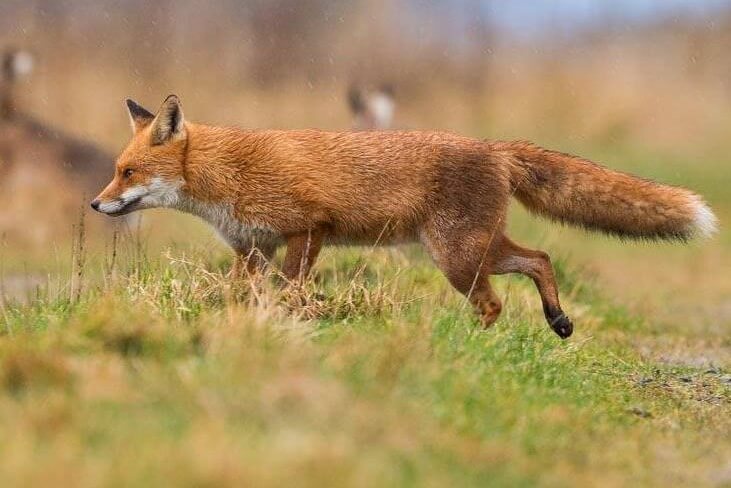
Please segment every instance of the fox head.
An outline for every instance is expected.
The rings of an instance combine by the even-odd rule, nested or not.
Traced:
[[[93,209],[112,216],[124,215],[137,210],[173,206],[178,202],[180,190],[184,183],[183,172],[187,141],[187,132],[181,105],[177,96],[171,94],[163,103],[156,116],[131,100],[126,101],[133,133],[132,139],[116,161],[113,179],[91,203]]]

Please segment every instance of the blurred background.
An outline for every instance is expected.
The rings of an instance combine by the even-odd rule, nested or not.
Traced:
[[[294,0],[196,2],[189,0],[3,0],[0,4],[0,49],[27,51],[32,57],[32,70],[23,69],[3,86],[12,86],[12,109],[0,126],[0,219],[5,270],[46,269],[65,260],[48,257],[71,245],[72,230],[94,184],[81,181],[93,171],[111,177],[114,153],[125,145],[130,131],[122,100],[129,96],[154,111],[168,93],[180,95],[188,120],[253,127],[346,129],[358,124],[351,108],[365,103],[385,85],[393,101],[392,128],[444,129],[482,138],[524,138],[664,182],[687,186],[706,196],[724,224],[731,210],[728,152],[731,123],[731,0],[626,0],[607,2],[548,1]],[[723,331],[731,319],[731,237],[726,231],[710,243],[692,247],[625,244],[541,223],[516,209],[511,231],[529,245],[555,248],[585,266],[624,299],[667,313],[668,321],[682,323],[704,316],[712,329]],[[162,243],[199,241],[209,245],[211,232],[190,218],[150,212],[142,226],[150,238]],[[99,216],[86,215],[91,245],[103,246],[111,234]],[[80,145],[93,154],[88,164],[74,157]],[[34,121],[24,135],[18,126],[21,115]],[[74,150],[57,148],[73,139]]]
[[[344,96],[349,83],[392,84],[398,97],[397,125],[404,127],[439,128],[492,137],[546,137],[608,143],[639,142],[654,147],[691,149],[726,134],[728,124],[731,30],[731,2],[708,0],[693,1],[629,0],[608,2],[454,1],[316,0],[221,1],[203,5],[196,1],[4,0],[0,6],[0,43],[25,49],[36,55],[36,69],[17,89],[22,108],[113,149],[122,144],[126,124],[119,102],[129,95],[153,107],[171,90],[181,95],[192,119],[257,126],[346,128],[350,123]]]

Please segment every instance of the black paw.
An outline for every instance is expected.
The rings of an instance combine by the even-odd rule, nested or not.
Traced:
[[[565,339],[571,336],[573,332],[573,325],[572,323],[560,308],[549,306],[544,304],[544,311],[546,319],[553,330],[563,339]]]
[[[552,319],[550,319],[549,323],[551,327],[557,335],[563,339],[565,339],[571,336],[573,332],[573,325],[569,318],[562,313],[561,314]]]

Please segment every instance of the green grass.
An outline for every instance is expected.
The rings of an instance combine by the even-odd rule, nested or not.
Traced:
[[[608,301],[592,281],[561,259],[557,264],[566,307],[578,327],[574,337],[563,342],[544,324],[537,295],[527,279],[495,279],[506,304],[502,318],[492,330],[482,331],[470,310],[417,249],[367,250],[326,250],[314,281],[298,292],[281,292],[269,282],[231,286],[221,277],[226,254],[173,250],[158,259],[123,245],[118,270],[104,269],[98,255],[88,260],[83,289],[78,296],[62,286],[50,286],[29,303],[7,304],[0,322],[0,474],[5,486],[67,483],[80,486],[240,485],[249,486],[546,486],[709,485],[728,482],[731,426],[729,378],[723,366],[712,370],[656,361],[637,351],[636,343],[653,335],[647,321]]]

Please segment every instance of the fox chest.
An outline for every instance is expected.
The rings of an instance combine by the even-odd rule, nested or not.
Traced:
[[[256,247],[262,248],[282,245],[284,241],[280,233],[274,229],[252,222],[243,221],[235,217],[232,205],[202,204],[194,202],[187,202],[183,211],[196,215],[214,227],[221,238],[225,241],[235,250],[246,250]]]
[[[255,248],[261,248],[261,249],[278,246],[284,243],[280,234],[272,229],[258,226],[243,222],[233,217],[228,218],[216,219],[210,222],[217,231],[221,238],[235,250],[249,250]]]

